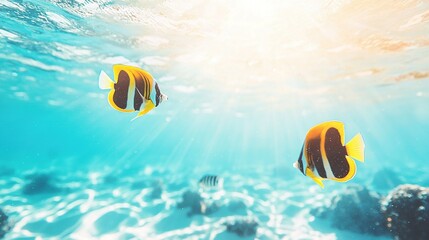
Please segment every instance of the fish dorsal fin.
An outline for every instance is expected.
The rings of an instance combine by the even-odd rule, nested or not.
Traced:
[[[120,64],[117,64],[113,65],[113,68],[114,80],[117,81],[119,74],[119,73],[121,70],[125,70],[127,67],[127,66]]]
[[[335,128],[339,131],[341,138],[341,142],[344,146],[345,139],[344,130],[344,125],[342,122],[338,121],[328,121],[319,124],[311,128],[308,132],[306,136],[306,140],[317,138],[322,138],[326,132],[329,128]]]
[[[356,134],[346,145],[346,147],[347,155],[359,161],[364,162],[364,147],[365,147],[363,139],[361,135],[362,134]]]
[[[113,88],[114,84],[113,80],[103,71],[101,71],[99,77],[99,88],[102,89],[109,89]]]

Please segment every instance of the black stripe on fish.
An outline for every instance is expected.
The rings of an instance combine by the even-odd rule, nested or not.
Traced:
[[[142,103],[143,105],[143,101],[144,101],[142,96],[144,92],[144,84],[143,80],[140,75],[139,76],[135,76],[135,84],[136,90],[135,88],[134,103],[134,108],[136,111],[140,110]]]
[[[325,178],[327,178],[326,172],[324,167],[323,162],[322,156],[320,150],[320,144],[321,138],[316,138],[318,139],[312,139],[308,140],[307,145],[307,155],[309,158],[309,164],[310,168],[313,164],[315,166],[320,177]]]
[[[303,146],[300,153],[298,160],[298,166],[300,171],[305,175],[304,168],[303,161],[302,159],[304,146]]]
[[[218,181],[218,177],[213,175],[206,175],[201,178],[199,182],[203,184],[204,186],[211,187],[217,186]]]
[[[114,87],[115,91],[113,95],[113,101],[118,107],[122,109],[126,109],[127,106],[128,90],[130,82],[130,79],[128,75],[125,71],[121,70],[118,75],[118,78],[117,83],[114,84]]]
[[[157,107],[159,105],[161,96],[161,92],[157,83],[155,83],[156,97],[156,101],[155,106]]]
[[[216,181],[217,177],[215,176],[213,176],[212,182],[212,186],[216,186]]]
[[[214,176],[210,176],[209,179],[208,184],[209,186],[213,186],[213,184]]]
[[[345,157],[347,154],[345,146],[342,145],[341,141],[341,137],[339,131],[335,128],[329,128],[326,133],[325,138],[325,152],[333,174],[337,178],[343,178],[350,172],[350,167]]]

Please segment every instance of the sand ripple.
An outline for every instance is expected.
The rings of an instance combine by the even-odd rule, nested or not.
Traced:
[[[255,171],[243,174],[224,173],[225,188],[220,190],[204,191],[197,188],[198,178],[205,172],[194,172],[187,174],[174,174],[154,168],[149,171],[144,170],[133,174],[125,172],[108,171],[104,172],[76,172],[72,175],[63,175],[53,172],[48,174],[53,177],[46,184],[52,184],[58,192],[43,192],[43,189],[34,189],[38,194],[25,195],[22,190],[31,180],[31,176],[40,176],[40,174],[28,174],[0,179],[2,184],[0,204],[13,221],[13,227],[6,238],[106,239],[240,239],[244,238],[226,230],[226,223],[235,219],[250,218],[256,220],[259,226],[255,235],[243,239],[335,239],[342,235],[338,230],[315,227],[313,223],[314,217],[309,214],[309,208],[325,200],[325,192],[299,176],[287,181],[266,175],[266,171]],[[182,201],[182,194],[186,191],[194,191],[202,197],[204,208],[212,208],[212,212],[202,212],[189,214],[189,208],[178,208],[177,204]],[[367,236],[351,235],[355,238],[367,239]]]

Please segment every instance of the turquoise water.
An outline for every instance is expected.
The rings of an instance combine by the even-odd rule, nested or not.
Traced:
[[[288,236],[293,239],[295,230],[286,227],[296,216],[285,214],[275,219],[266,204],[271,201],[280,208],[289,201],[272,195],[290,194],[308,203],[315,193],[326,193],[353,183],[365,184],[370,187],[375,172],[383,168],[402,170],[399,174],[404,183],[420,183],[413,173],[424,172],[429,151],[426,140],[429,133],[429,4],[424,1],[405,1],[398,3],[387,1],[257,1],[211,1],[203,3],[196,1],[18,1],[0,0],[0,134],[0,165],[14,173],[1,175],[3,183],[1,207],[10,213],[16,223],[9,237],[116,238],[173,238],[174,234],[190,238],[208,238],[202,229],[218,229],[217,221],[229,215],[200,219],[186,225],[171,226],[181,221],[161,222],[175,214],[172,207],[183,191],[194,184],[205,172],[225,176],[226,198],[248,199],[248,214],[256,216],[262,226],[257,238],[268,239]],[[291,166],[299,154],[306,132],[314,125],[331,119],[345,122],[346,142],[359,132],[363,135],[366,147],[366,162],[358,165],[357,176],[347,184],[328,182],[323,191]],[[126,64],[140,67],[152,73],[169,99],[147,115],[134,121],[129,121],[137,114],[116,112],[107,102],[108,92],[98,89],[98,74],[102,70],[112,76],[112,64]],[[71,192],[35,198],[23,196],[20,190],[25,183],[25,176],[35,173],[47,173],[57,177],[58,185],[69,186]],[[159,203],[144,199],[135,204],[146,192],[129,188],[131,183],[154,178],[163,182],[165,194]],[[94,224],[94,230],[82,227],[103,210],[103,206],[123,204],[119,211],[105,207],[113,232]],[[127,206],[163,208],[135,216],[133,208]],[[306,225],[311,238],[332,237]],[[112,176],[116,179],[111,184],[102,184],[102,176]],[[98,197],[82,210],[81,205],[94,194]],[[169,226],[165,228],[147,226],[145,221]],[[48,222],[41,222],[45,216],[52,216]],[[51,231],[58,225],[64,227],[57,231]],[[185,236],[179,229],[189,229]]]

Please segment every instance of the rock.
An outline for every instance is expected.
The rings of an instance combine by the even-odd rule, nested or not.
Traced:
[[[59,192],[61,189],[57,187],[54,183],[52,183],[54,179],[53,179],[52,175],[43,173],[41,174],[33,174],[26,177],[30,180],[29,181],[23,188],[23,194],[28,195],[42,194]]]
[[[0,239],[3,238],[10,229],[11,227],[8,221],[8,217],[0,208]]]
[[[353,185],[346,188],[344,192],[333,197],[330,202],[330,205],[314,209],[312,209],[311,214],[315,215],[316,217],[330,219],[332,226],[342,230],[347,230],[355,232],[376,235],[388,234],[385,225],[385,219],[383,216],[381,209],[381,197],[379,194],[370,191],[365,187],[357,185]]]
[[[177,208],[190,208],[190,211],[187,213],[189,217],[196,214],[200,214],[205,215],[210,214],[218,210],[219,208],[220,207],[215,204],[207,204],[204,200],[200,195],[199,193],[188,190],[188,191],[184,192],[182,196],[182,202],[181,202],[177,204]]]
[[[402,185],[390,192],[383,202],[383,209],[386,217],[388,230],[394,235],[395,239],[407,239],[424,240],[429,239],[429,188],[421,187],[417,185],[413,185],[405,184],[407,185]]]
[[[242,237],[247,237],[256,235],[258,226],[258,223],[252,218],[240,218],[242,219],[237,219],[225,223],[228,232],[231,232],[236,234]]]

